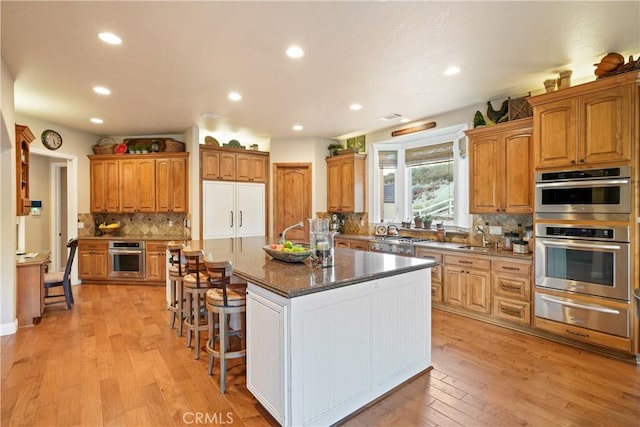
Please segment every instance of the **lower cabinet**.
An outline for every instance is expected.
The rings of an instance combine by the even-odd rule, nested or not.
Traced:
[[[449,255],[445,255],[445,275],[444,302],[449,305],[456,306],[480,313],[490,313],[491,307],[490,265],[491,261],[487,259],[481,259],[469,257]]]
[[[86,240],[81,239],[78,243],[78,254],[79,278],[85,280],[106,280],[108,277],[108,241]]]
[[[39,254],[36,258],[31,260],[17,263],[16,291],[17,307],[17,314],[18,326],[25,326],[32,325],[37,318],[40,318],[44,308],[44,278],[45,270],[49,262],[49,254]]]
[[[492,314],[496,317],[501,319],[529,325],[531,324],[531,289],[532,263],[529,261],[494,260],[492,263],[492,271],[493,275],[492,280],[493,303]]]
[[[420,247],[416,247],[416,257],[430,259],[438,263],[438,265],[431,268],[431,286],[432,302],[442,303],[443,298],[442,275],[443,265],[442,267],[443,257],[443,253],[439,252],[435,252],[426,248]]]
[[[368,242],[364,240],[352,239],[347,239],[340,237],[335,239],[335,247],[347,248],[360,250],[367,251],[369,250]]]
[[[162,282],[166,281],[166,242],[152,241],[146,242],[145,270],[145,278],[147,281]]]

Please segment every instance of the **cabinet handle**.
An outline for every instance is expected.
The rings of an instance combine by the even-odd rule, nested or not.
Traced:
[[[515,271],[519,271],[519,268],[515,267],[513,267],[503,266],[502,269],[506,270]]]
[[[579,159],[581,160],[578,162],[583,163],[586,161],[584,159]]]
[[[501,312],[505,313],[504,314],[521,317],[522,314],[520,309],[514,309],[505,307],[501,307]]]
[[[243,223],[243,215],[242,211],[239,211],[240,216],[239,221],[240,219],[239,227],[242,227]]]
[[[457,261],[461,264],[466,264],[471,265],[474,263],[471,261],[461,260]]]
[[[577,162],[575,160],[571,160],[571,164],[575,164]]]
[[[503,285],[500,287],[504,290],[516,291],[520,291],[521,289],[520,287],[508,285]]]
[[[233,227],[234,220],[232,219],[234,219],[233,216],[233,211],[230,211],[230,215],[231,223],[230,227]]]
[[[568,329],[566,329],[566,332],[573,335],[585,338],[590,338],[589,334],[585,334],[572,331]]]

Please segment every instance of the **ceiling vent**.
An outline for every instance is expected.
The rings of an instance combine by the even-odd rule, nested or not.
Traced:
[[[397,119],[402,118],[402,115],[400,114],[394,113],[384,116],[380,117],[377,119],[385,121],[389,121]]]

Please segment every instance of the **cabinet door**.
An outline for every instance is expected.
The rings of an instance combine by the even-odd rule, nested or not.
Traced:
[[[576,163],[577,147],[577,116],[576,111],[578,102],[574,99],[567,99],[534,107],[534,159],[536,168],[541,168],[572,165]]]
[[[202,150],[200,151],[201,157],[201,179],[209,179],[216,180],[221,178],[220,169],[220,154],[218,151]]]
[[[160,159],[156,161],[156,212],[187,212],[187,159]]]
[[[151,281],[158,281],[160,282],[165,281],[166,277],[165,270],[166,256],[164,252],[158,251],[146,251],[146,266],[145,279]]]
[[[91,212],[105,213],[106,212],[119,212],[119,169],[117,160],[92,160],[90,163],[90,196]]]
[[[234,181],[236,178],[236,155],[232,153],[220,153],[220,160],[219,167],[220,177],[219,179],[227,181]]]
[[[235,208],[235,183],[226,182],[204,181],[202,184],[202,217],[203,239],[235,237]]]
[[[127,159],[119,161],[119,173],[120,183],[119,188],[120,212],[155,212],[155,160],[151,159]]]
[[[504,171],[500,178],[504,185],[499,191],[503,199],[503,211],[510,213],[533,213],[533,203],[534,174],[532,168],[532,137],[531,128],[524,131],[512,131],[503,133],[504,155]]]
[[[237,185],[237,226],[237,237],[261,236],[265,236],[265,185],[258,183],[238,183]]]
[[[581,115],[579,119],[580,129],[578,163],[618,162],[630,160],[630,148],[632,137],[632,127],[633,115],[631,102],[633,95],[634,86],[626,85],[605,91],[592,93],[580,98],[579,110]]]
[[[244,154],[236,154],[236,168],[235,166],[236,173],[236,181],[240,181],[244,182],[251,181],[252,176],[251,167],[251,156]]]
[[[466,272],[465,305],[469,310],[485,313],[490,313],[490,307],[491,295],[490,288],[490,273],[481,271],[471,270]]]
[[[340,211],[345,212],[354,212],[355,210],[354,201],[355,203],[354,194],[354,164],[351,162],[340,162]]]
[[[254,182],[266,182],[268,177],[268,157],[260,155],[260,156],[256,155],[251,157],[251,169],[252,174],[251,181]]]
[[[85,251],[79,250],[78,255],[79,275],[80,279],[87,279],[106,280],[108,276],[108,255],[107,251]]]
[[[501,196],[501,184],[504,179],[504,170],[502,166],[502,157],[500,149],[501,143],[499,134],[494,134],[485,136],[480,139],[470,141],[470,169],[469,173],[470,181],[470,205],[469,207],[470,213],[493,213],[500,212],[502,207]]]
[[[327,209],[331,212],[340,212],[341,193],[340,195],[341,188],[340,185],[340,164],[335,162],[327,162]]]
[[[453,267],[446,267],[445,272],[444,295],[444,299],[445,303],[455,306],[464,307],[465,305],[465,272],[461,269]]]

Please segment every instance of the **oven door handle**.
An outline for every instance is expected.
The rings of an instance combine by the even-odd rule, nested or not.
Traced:
[[[565,187],[569,188],[582,187],[588,187],[608,185],[616,185],[629,184],[631,180],[627,179],[609,179],[607,180],[597,180],[575,181],[568,182],[566,181],[560,182],[540,183],[536,183],[536,188],[552,188]]]
[[[118,255],[137,255],[142,254],[142,250],[111,250],[109,251],[111,254]]]
[[[619,315],[620,311],[612,309],[601,307],[589,306],[575,303],[567,301],[559,300],[542,294],[541,299],[546,301],[551,302],[570,307],[582,309],[599,312],[607,314]]]
[[[563,242],[550,241],[545,239],[542,243],[548,246],[553,246],[571,248],[575,247],[576,248],[601,249],[616,250],[620,250],[622,246],[616,245],[597,244],[579,243],[572,243],[568,244]]]

